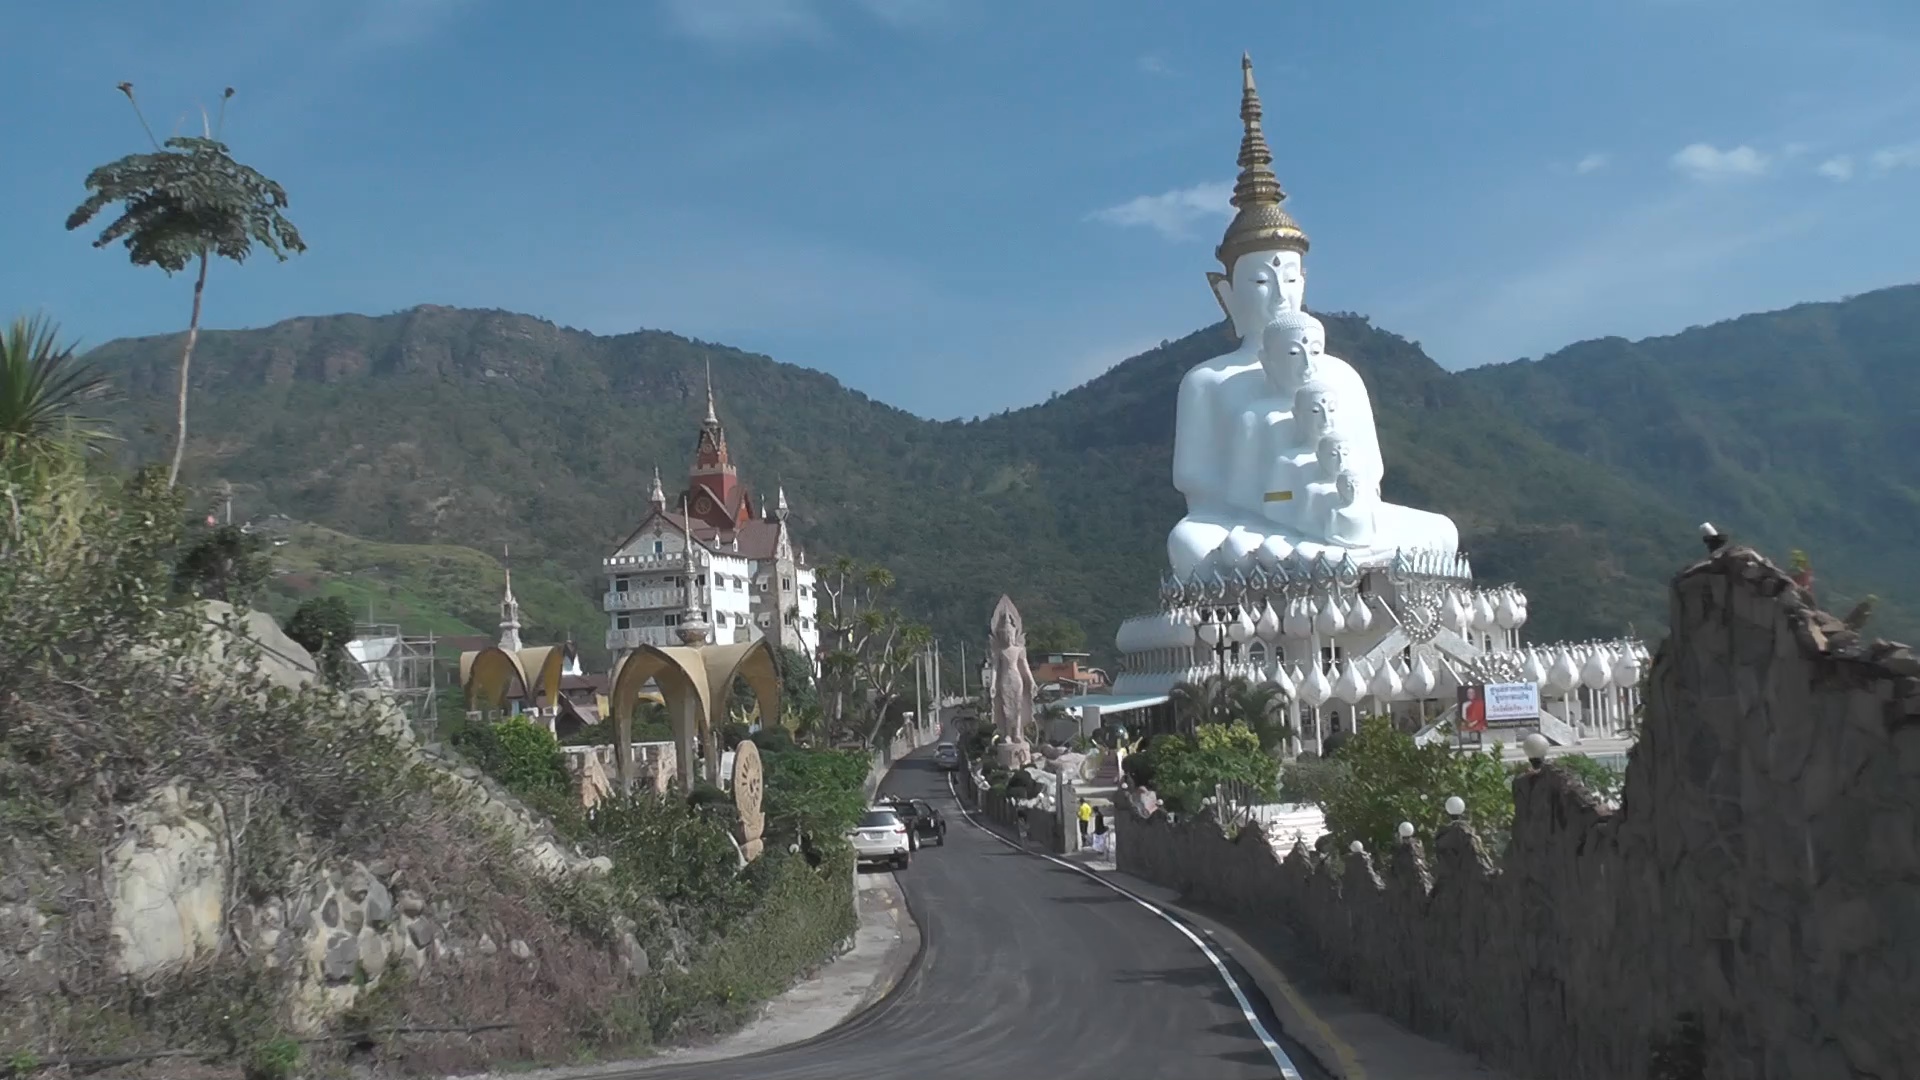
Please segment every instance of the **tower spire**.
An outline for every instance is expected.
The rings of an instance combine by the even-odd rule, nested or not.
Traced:
[[[1243,125],[1243,136],[1237,161],[1240,171],[1230,203],[1237,211],[1216,253],[1229,275],[1237,258],[1252,251],[1289,250],[1305,253],[1310,245],[1306,235],[1281,206],[1287,196],[1272,169],[1272,153],[1266,141],[1262,121],[1263,109],[1255,82],[1250,55],[1243,53],[1242,63],[1243,81],[1240,114]]]
[[[648,498],[649,504],[654,510],[664,512],[666,505],[666,499],[659,470],[657,464],[653,468],[652,483]]]
[[[696,647],[706,643],[709,633],[709,627],[700,600],[696,579],[698,569],[694,559],[688,506],[684,497],[682,501],[683,546],[683,589],[686,599],[677,628],[677,634],[684,645]]]
[[[709,357],[705,362],[706,374],[706,387],[707,409],[704,423],[713,424],[718,423],[711,373],[711,362]]]
[[[510,546],[503,545],[503,562],[505,569],[505,586],[501,609],[499,648],[509,652],[518,652],[522,647],[520,632],[521,626],[519,606],[512,590],[510,556]]]

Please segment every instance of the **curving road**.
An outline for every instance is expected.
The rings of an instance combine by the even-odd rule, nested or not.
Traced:
[[[950,820],[947,846],[923,849],[899,878],[925,942],[923,955],[888,998],[850,1022],[806,1043],[728,1060],[648,1069],[633,1075],[648,1078],[751,1078],[755,1080],[847,1080],[894,1077],[936,1080],[1005,1076],[1047,1078],[1263,1080],[1294,1075],[1320,1080],[1326,1076],[1280,1032],[1265,1001],[1247,976],[1216,950],[1241,992],[1238,997],[1207,954],[1167,920],[1075,870],[1013,849],[964,818],[945,781],[924,751],[896,765],[882,791],[932,800]],[[1278,1060],[1289,1060],[1298,1073],[1283,1072]]]

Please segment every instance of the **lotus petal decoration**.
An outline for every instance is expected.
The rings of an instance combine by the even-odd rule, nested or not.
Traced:
[[[1437,685],[1436,674],[1424,655],[1415,657],[1404,682],[1405,689],[1415,698],[1425,698],[1432,695]]]
[[[1580,678],[1579,669],[1570,650],[1562,648],[1548,667],[1546,684],[1556,693],[1564,694],[1568,692],[1578,683]]]
[[[1497,614],[1490,597],[1482,592],[1475,599],[1472,610],[1471,623],[1474,630],[1481,633],[1489,633],[1497,627]]]
[[[1343,631],[1345,624],[1345,613],[1341,609],[1336,597],[1322,597],[1314,618],[1314,629],[1323,636],[1334,636]]]
[[[1349,658],[1343,665],[1337,678],[1333,681],[1332,690],[1335,697],[1349,705],[1355,704],[1367,694],[1367,681],[1360,671],[1353,659]]]
[[[1262,602],[1256,625],[1256,634],[1262,641],[1273,642],[1279,639],[1281,627],[1280,617],[1270,602]]]
[[[1613,677],[1613,665],[1606,649],[1602,647],[1593,650],[1581,667],[1580,682],[1590,689],[1598,690],[1611,685]]]
[[[1642,667],[1635,650],[1630,645],[1622,654],[1618,663],[1613,666],[1613,685],[1623,689],[1637,686],[1642,676]]]
[[[1371,626],[1374,620],[1366,597],[1355,595],[1346,612],[1345,623],[1346,632],[1352,634],[1364,634]]]
[[[1389,702],[1399,700],[1403,693],[1403,683],[1391,662],[1380,664],[1379,669],[1373,674],[1368,687],[1370,693],[1379,700]]]
[[[1266,681],[1280,692],[1291,699],[1296,695],[1296,685],[1283,664],[1277,661],[1271,665],[1267,675]]]
[[[1330,699],[1332,692],[1331,684],[1318,664],[1312,664],[1298,682],[1299,699],[1306,705],[1317,708],[1323,705]]]
[[[1497,625],[1504,629],[1511,629],[1519,625],[1521,617],[1521,607],[1513,590],[1504,590],[1494,612]]]

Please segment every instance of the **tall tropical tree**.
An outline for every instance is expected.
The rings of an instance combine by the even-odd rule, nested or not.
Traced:
[[[1289,697],[1272,683],[1236,677],[1227,688],[1227,708],[1229,721],[1243,724],[1256,734],[1263,750],[1277,756],[1286,750],[1295,733],[1287,714]]]
[[[235,159],[220,138],[227,102],[235,93],[230,86],[223,92],[218,124],[203,117],[203,136],[177,136],[160,143],[141,113],[130,82],[118,86],[132,104],[153,149],[150,153],[131,154],[96,168],[84,180],[90,196],[66,219],[69,231],[84,227],[109,206],[119,205],[121,213],[102,230],[92,245],[98,249],[121,242],[135,266],[157,266],[169,275],[197,266],[189,325],[179,364],[175,438],[167,484],[177,483],[184,452],[190,366],[200,326],[210,261],[215,255],[242,264],[260,245],[282,260],[307,248],[294,225],[282,213],[289,200],[281,185]]]
[[[1263,748],[1271,753],[1283,750],[1294,733],[1287,719],[1288,697],[1272,684],[1254,681],[1244,677],[1210,674],[1197,681],[1179,683],[1168,692],[1181,726],[1191,733],[1204,724],[1241,724],[1256,734]]]
[[[106,396],[108,381],[89,365],[77,359],[75,345],[59,343],[57,326],[41,316],[15,318],[0,335],[0,472],[16,481],[42,469],[49,461],[76,450],[85,451],[113,437],[106,427],[87,413],[90,405]]]

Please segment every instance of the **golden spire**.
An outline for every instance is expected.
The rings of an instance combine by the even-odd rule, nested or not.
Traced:
[[[718,424],[711,373],[711,363],[709,357],[706,361],[706,383],[707,411],[704,423],[710,425]]]
[[[1249,54],[1242,54],[1243,88],[1241,111],[1244,131],[1238,158],[1240,170],[1231,201],[1237,212],[1215,253],[1229,275],[1237,258],[1253,251],[1290,250],[1304,254],[1310,247],[1307,236],[1281,206],[1287,197],[1271,167],[1272,155],[1262,131],[1262,110]]]

